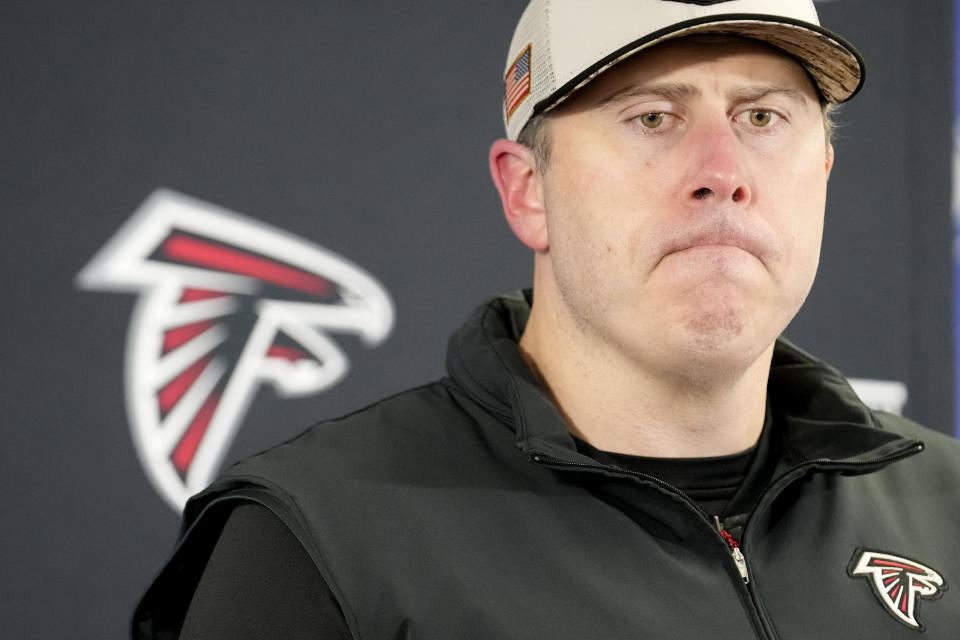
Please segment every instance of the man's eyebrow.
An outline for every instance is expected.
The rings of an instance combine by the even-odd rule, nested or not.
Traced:
[[[774,85],[757,85],[744,87],[735,90],[730,93],[731,97],[739,101],[757,101],[775,94],[782,95],[799,103],[806,104],[809,100],[807,96],[800,90]]]
[[[611,93],[599,101],[599,105],[603,106],[630,98],[641,97],[654,97],[669,100],[675,100],[697,96],[701,94],[700,89],[695,86],[684,83],[658,83],[650,84],[629,85]],[[810,100],[803,92],[796,89],[774,85],[763,84],[740,87],[730,92],[730,96],[738,101],[756,101],[775,94],[782,95],[799,103],[805,104]]]
[[[673,100],[695,96],[700,94],[700,90],[692,85],[681,83],[658,83],[654,84],[631,85],[624,87],[608,95],[600,100],[599,105],[602,106],[629,98],[645,96]]]

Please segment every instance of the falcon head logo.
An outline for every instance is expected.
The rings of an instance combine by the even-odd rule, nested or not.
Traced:
[[[154,192],[76,277],[80,288],[139,293],[127,337],[125,372],[126,403],[135,449],[151,482],[170,505],[180,511],[189,496],[204,488],[215,476],[259,386],[271,385],[280,396],[291,397],[318,393],[337,383],[347,372],[348,360],[330,334],[353,334],[370,347],[384,342],[393,325],[393,306],[385,289],[363,270],[314,243],[219,207],[165,189]]]
[[[901,623],[917,631],[923,631],[923,624],[918,620],[919,606],[919,598],[935,599],[941,596],[946,587],[943,579],[939,573],[915,561],[885,553],[863,550],[857,550],[848,569],[850,576],[867,578],[875,594],[882,604],[885,610]]]

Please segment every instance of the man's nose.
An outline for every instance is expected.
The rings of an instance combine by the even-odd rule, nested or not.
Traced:
[[[746,173],[741,143],[728,120],[720,121],[705,123],[691,136],[689,154],[690,161],[687,188],[687,197],[692,204],[709,203],[716,205],[723,203],[735,203],[741,206],[750,203],[752,193]]]

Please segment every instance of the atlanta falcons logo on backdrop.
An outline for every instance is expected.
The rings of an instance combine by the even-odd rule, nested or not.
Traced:
[[[854,555],[848,570],[851,576],[868,578],[875,594],[888,612],[897,620],[908,627],[919,631],[923,631],[923,624],[918,620],[919,604],[918,598],[934,599],[940,597],[946,588],[944,581],[939,573],[915,561],[885,553],[858,550]]]
[[[383,342],[393,326],[393,306],[385,289],[362,269],[310,242],[235,213],[168,190],[153,193],[77,277],[82,288],[140,292],[128,331],[125,379],[127,405],[135,447],[150,480],[173,507],[181,510],[187,498],[206,486],[215,476],[260,384],[270,384],[283,397],[317,394],[340,380],[347,373],[348,359],[328,333],[354,334],[371,347]]]

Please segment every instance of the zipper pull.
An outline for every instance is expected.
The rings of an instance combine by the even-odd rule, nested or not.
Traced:
[[[718,516],[714,515],[714,519],[718,532],[730,548],[732,557],[739,572],[745,584],[749,583],[749,576],[745,557],[739,547],[739,543],[735,540],[731,534],[724,530]]]

